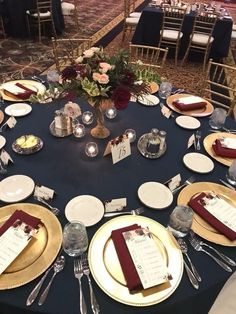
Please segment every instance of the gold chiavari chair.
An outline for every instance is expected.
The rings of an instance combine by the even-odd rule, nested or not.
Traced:
[[[140,15],[139,13],[137,12],[131,12],[133,7],[135,7],[135,4],[131,3],[131,0],[124,0],[124,21],[123,30],[122,41],[124,41],[126,34],[129,30],[130,33],[135,30],[136,27],[139,21]],[[139,14],[137,15],[136,15],[137,13]]]
[[[129,62],[133,64],[137,64],[137,62],[141,61],[140,67],[141,66],[142,67],[155,69],[163,67],[165,63],[168,51],[168,48],[162,48],[149,46],[141,45],[130,44],[129,49],[130,54],[129,61]]]
[[[183,35],[182,30],[183,21],[186,13],[186,9],[178,7],[164,7],[163,10],[163,15],[164,13],[163,19],[162,30],[161,28],[160,34],[159,47],[163,46],[174,47],[175,49],[175,63],[177,66],[178,55],[181,39]]]
[[[32,26],[38,25],[37,26],[38,28],[39,42],[41,42],[42,36],[42,30],[41,26],[45,26],[45,23],[50,23],[52,28],[53,34],[56,38],[56,31],[53,19],[52,10],[52,0],[36,0],[36,9],[32,10],[26,10],[28,30],[30,34],[31,25]]]
[[[211,102],[214,106],[226,108],[230,115],[236,108],[236,68],[228,65],[214,62],[210,58],[205,76],[204,83],[202,92],[202,96],[207,100]]]
[[[190,36],[190,38],[188,46],[186,52],[182,61],[182,66],[188,57],[190,50],[201,52],[204,54],[203,69],[205,69],[206,63],[208,59],[212,43],[213,43],[214,39],[212,35],[214,28],[218,18],[218,14],[214,13],[209,13],[205,12],[200,15],[196,15],[194,22],[193,30]]]
[[[78,38],[66,39],[68,38],[60,39],[52,38],[53,52],[54,60],[56,67],[59,72],[66,66],[67,66],[75,61],[75,59],[82,55],[83,51],[90,48],[92,43],[91,38]]]

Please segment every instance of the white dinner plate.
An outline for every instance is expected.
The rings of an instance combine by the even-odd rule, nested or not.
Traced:
[[[195,129],[199,128],[201,124],[199,120],[193,117],[189,116],[181,115],[182,116],[178,116],[175,121],[176,121],[177,125],[178,125],[183,128],[188,129]]]
[[[34,182],[30,177],[23,175],[15,175],[7,177],[0,182],[0,200],[7,203],[12,203],[20,201],[25,199],[33,193],[34,187],[35,186]]]
[[[160,101],[158,97],[150,94],[144,94],[146,95],[139,96],[137,99],[138,102],[146,106],[156,106]]]
[[[4,146],[6,142],[6,140],[1,134],[0,137],[0,148],[1,150]]]
[[[195,172],[200,173],[207,173],[211,172],[214,168],[214,164],[212,160],[208,157],[202,154],[198,153],[189,153],[185,155],[184,154],[183,161],[186,167]]]
[[[20,117],[24,116],[28,114],[32,111],[32,107],[29,104],[25,103],[15,103],[10,105],[5,108],[5,113],[10,116],[19,117]]]
[[[95,224],[101,220],[104,214],[104,206],[102,202],[97,198],[91,195],[82,195],[74,198],[70,200],[66,206],[65,211],[65,215],[69,222],[70,221],[80,221],[84,223],[86,227],[91,226]]]
[[[138,192],[138,196],[141,202],[147,206],[154,209],[162,209],[168,207],[173,201],[173,195],[169,188],[162,184],[157,182],[146,182],[139,187]]]

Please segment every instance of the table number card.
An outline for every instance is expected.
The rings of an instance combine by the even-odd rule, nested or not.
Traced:
[[[193,133],[188,140],[187,148],[189,149],[193,144],[196,149],[196,143],[195,136]]]
[[[13,163],[13,161],[10,155],[3,149],[2,149],[0,154],[0,158],[2,162],[4,165],[8,165],[9,161]]]
[[[17,121],[12,115],[6,122],[6,124],[7,124],[10,129],[11,127],[11,129],[16,125]]]
[[[52,189],[42,185],[37,184],[35,187],[34,194],[34,196],[42,198],[46,200],[51,200],[53,198],[55,191]]]
[[[131,153],[130,141],[126,135],[122,135],[108,142],[107,146],[103,155],[104,156],[105,156],[111,153],[112,154],[112,158],[113,164],[114,164],[122,160],[132,154]]]
[[[161,253],[152,236],[148,229],[141,228],[134,230],[128,231],[123,233],[124,238],[138,274],[144,289],[146,289],[154,286],[168,281],[170,276]]]
[[[23,250],[28,244],[32,238],[32,237],[36,232],[36,230],[29,226],[19,220],[17,220],[12,227],[8,228],[6,232],[4,232],[0,238],[0,274],[2,274],[5,269],[10,265]]]

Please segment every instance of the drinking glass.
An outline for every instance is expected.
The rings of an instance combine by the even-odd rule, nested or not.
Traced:
[[[72,221],[65,225],[65,226],[63,230],[63,243],[62,243],[64,251],[70,256],[77,256],[81,255],[87,250],[88,244],[88,239],[85,225],[81,222],[77,221]]]
[[[172,84],[168,82],[162,82],[159,88],[158,94],[160,98],[165,99],[171,95],[172,88]]]
[[[213,129],[221,129],[223,126],[225,122],[227,114],[227,111],[225,109],[221,108],[215,108],[210,118],[209,123],[210,127]]]
[[[48,82],[54,83],[59,81],[59,78],[60,76],[57,70],[48,70],[47,73],[47,78]]]
[[[169,219],[168,228],[173,234],[176,237],[183,237],[187,235],[191,227],[193,219],[193,211],[190,207],[184,206],[176,206],[172,212]]]
[[[226,174],[227,181],[231,184],[234,185],[236,185],[236,160],[234,160],[228,170]]]

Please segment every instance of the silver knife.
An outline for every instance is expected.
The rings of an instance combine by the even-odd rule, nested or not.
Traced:
[[[235,188],[228,183],[221,179],[219,179],[219,181],[232,190],[234,190],[235,192]]]

